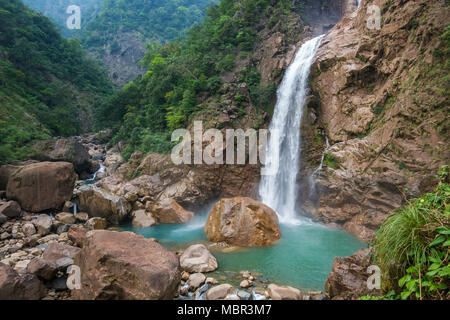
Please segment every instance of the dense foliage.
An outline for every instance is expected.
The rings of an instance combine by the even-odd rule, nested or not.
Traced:
[[[92,102],[110,92],[111,86],[105,75],[94,62],[86,58],[77,40],[63,40],[55,27],[47,18],[28,9],[18,0],[1,0],[0,5],[0,121],[0,162],[4,162],[24,158],[28,150],[27,144],[37,139],[47,138],[52,135],[74,135],[81,131],[82,125],[79,119],[79,113],[88,113]]]
[[[204,10],[212,3],[217,2],[213,0],[99,0],[100,9],[94,8],[87,12],[87,19],[81,33],[82,42],[85,47],[101,51],[105,45],[110,45],[116,46],[117,51],[118,42],[114,42],[114,38],[118,32],[124,33],[131,32],[140,34],[144,39],[162,42],[171,41],[184,36],[189,28],[196,23],[202,20],[204,16]],[[114,52],[114,46],[110,49]]]
[[[450,270],[449,259],[450,237],[450,187],[448,183],[448,165],[440,169],[441,182],[434,192],[425,195],[408,203],[404,208],[396,212],[383,223],[376,236],[375,246],[376,262],[384,273],[384,279],[390,279],[384,283],[384,290],[392,290],[389,296],[393,298],[398,296],[403,299],[450,299]]]
[[[218,99],[224,90],[221,75],[234,69],[237,59],[251,55],[257,36],[257,30],[284,22],[293,9],[292,1],[284,0],[275,1],[269,0],[244,0],[240,1],[222,0],[219,4],[209,8],[203,25],[195,25],[187,35],[186,40],[165,44],[152,43],[149,47],[143,63],[149,71],[142,77],[129,84],[109,100],[96,109],[96,116],[99,127],[110,127],[118,131],[115,141],[124,140],[128,143],[124,156],[128,157],[135,149],[145,152],[163,152],[170,149],[169,136],[170,131],[187,125],[193,114],[204,109],[202,103],[212,97]],[[253,67],[244,69],[238,75],[241,83],[245,83],[249,90],[251,97],[235,96],[237,106],[247,103],[263,106],[274,97],[277,88],[272,84],[262,84],[260,73]]]

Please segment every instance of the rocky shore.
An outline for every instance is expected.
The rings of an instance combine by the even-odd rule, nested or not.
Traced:
[[[148,227],[165,223],[189,223],[194,217],[194,213],[183,208],[174,198],[164,197],[168,193],[161,189],[159,195],[153,192],[161,182],[157,175],[134,179],[127,178],[130,164],[123,161],[120,155],[120,145],[110,149],[106,143],[108,132],[40,144],[43,162],[32,160],[22,164],[0,167],[1,178],[0,207],[0,297],[6,299],[52,300],[57,299],[113,299],[252,300],[272,299],[277,300],[326,300],[330,296],[321,292],[303,292],[295,288],[272,283],[257,272],[245,271],[235,273],[222,270],[228,276],[212,277],[210,273],[221,269],[217,260],[204,244],[195,244],[173,253],[160,245],[156,239],[147,239],[134,233],[117,231],[120,224],[129,222],[136,227]],[[211,242],[223,247],[273,245],[281,236],[277,216],[269,207],[249,198],[239,197],[223,199],[214,205],[204,231]],[[139,185],[140,181],[155,182],[151,184]],[[232,277],[237,286],[227,283]],[[81,153],[84,160],[77,154],[72,154],[75,150]]]

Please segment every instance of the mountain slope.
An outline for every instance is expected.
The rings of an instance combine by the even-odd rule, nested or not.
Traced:
[[[104,74],[94,62],[86,58],[77,40],[66,40],[61,37],[54,26],[47,18],[28,9],[19,0],[3,0],[0,4],[0,17],[2,22],[0,26],[0,123],[0,138],[2,142],[0,153],[0,162],[15,160],[24,158],[29,150],[28,143],[55,135],[73,135],[89,128],[91,122],[90,117],[92,103],[111,92],[111,85]]]

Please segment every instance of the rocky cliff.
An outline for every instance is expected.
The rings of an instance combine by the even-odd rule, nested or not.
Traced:
[[[365,240],[371,239],[375,231],[390,212],[398,208],[409,198],[429,191],[436,183],[435,174],[440,166],[447,163],[449,158],[448,137],[449,88],[448,83],[448,30],[446,26],[450,20],[448,1],[363,0],[361,7],[356,11],[348,13],[324,38],[311,74],[312,93],[308,107],[309,111],[305,133],[310,142],[306,146],[310,166],[317,165],[325,146],[325,135],[331,144],[325,159],[325,169],[315,177],[317,196],[315,209],[308,208],[315,221],[342,224],[346,230]],[[374,5],[381,9],[381,29],[370,29],[368,9]]]

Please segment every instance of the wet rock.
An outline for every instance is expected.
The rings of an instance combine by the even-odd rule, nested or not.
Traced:
[[[67,233],[70,228],[71,225],[69,224],[63,224],[65,225],[60,225],[57,229],[57,234],[60,235],[64,233]]]
[[[369,258],[370,249],[363,249],[365,250],[360,250],[351,256],[342,258],[339,257],[334,259],[333,263],[332,270],[328,277],[325,285],[325,289],[328,295],[333,299],[357,299],[362,296],[368,294],[377,295],[379,291],[369,291],[367,284],[367,280],[369,276],[367,269],[370,265],[370,256]]]
[[[201,273],[214,271],[218,268],[218,264],[216,259],[203,244],[196,244],[187,248],[181,256],[180,258],[180,262],[182,269],[186,271],[191,273],[195,273],[199,272]]]
[[[207,284],[217,284],[218,282],[215,278],[209,277],[208,276],[205,282]]]
[[[190,221],[194,218],[194,213],[187,211],[182,207],[173,199],[165,199],[157,203],[154,203],[149,201],[146,205],[146,209],[151,212],[153,216],[157,219],[159,223],[163,223],[176,224],[186,223]]]
[[[226,242],[227,244],[241,246],[264,246],[273,244],[275,241],[281,238],[277,214],[267,206],[250,198],[240,197],[225,199],[220,200],[213,208],[210,213],[204,228],[207,237],[210,241],[217,242]]]
[[[0,300],[38,300],[44,296],[44,288],[41,282],[35,276],[27,274],[19,274],[10,267],[0,262]]]
[[[72,292],[75,299],[98,299],[141,300],[172,299],[176,294],[180,280],[180,270],[178,257],[157,243],[148,240],[141,236],[128,232],[116,232],[115,231],[92,231],[88,233],[87,243],[75,259],[75,264],[81,268],[82,288]]]
[[[92,218],[87,221],[85,225],[87,229],[92,230],[103,230],[107,228],[108,223],[106,219],[95,217],[97,218]]]
[[[66,201],[63,207],[62,211],[65,212],[70,213],[74,213],[74,203],[70,201]]]
[[[209,300],[220,300],[225,299],[228,295],[233,294],[234,294],[235,290],[233,286],[229,284],[223,284],[212,288],[207,291],[206,295],[206,299]]]
[[[31,212],[39,212],[52,209],[56,210],[62,207],[65,202],[71,198],[76,179],[76,175],[72,164],[64,162],[54,163],[46,162],[27,165],[15,172],[8,182],[7,193],[8,200],[9,199],[18,201],[21,207],[25,210]]]
[[[21,213],[21,208],[19,204],[15,201],[9,201],[1,205],[0,206],[0,214],[1,214],[9,218],[12,218],[19,217]]]
[[[153,226],[157,224],[156,220],[152,217],[152,215],[144,210],[137,210],[132,213],[132,225],[135,227],[140,227],[144,228]]]
[[[205,283],[206,277],[204,274],[200,273],[193,273],[195,274],[191,274],[188,281],[189,287],[190,291],[194,291],[198,288]]]
[[[92,217],[105,218],[110,223],[114,225],[118,225],[128,217],[129,212],[131,209],[131,205],[123,198],[115,195],[99,188],[90,188],[86,190],[82,190],[78,195],[78,204],[80,211],[87,212]]]
[[[286,286],[279,286],[274,284],[270,284],[267,289],[269,296],[272,300],[302,300],[303,298],[302,294],[301,294],[300,290],[297,289],[292,287]]]
[[[239,290],[237,293],[238,297],[242,300],[250,300],[251,298],[251,293],[248,292],[243,290]]]
[[[248,280],[244,280],[240,283],[240,287],[243,288],[248,288],[252,286],[254,284],[250,281]]]

